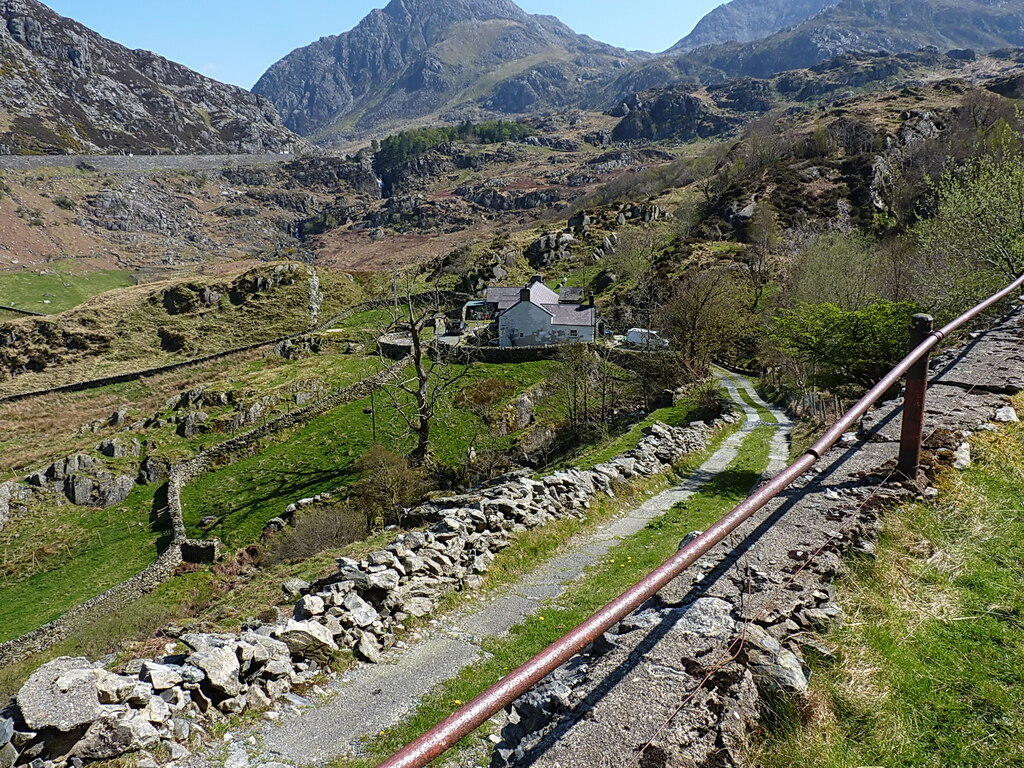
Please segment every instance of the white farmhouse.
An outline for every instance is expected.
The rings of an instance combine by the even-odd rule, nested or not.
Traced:
[[[521,288],[492,287],[487,290],[486,303],[494,306],[497,321],[498,341],[500,347],[521,346],[544,346],[576,342],[594,342],[598,331],[597,313],[592,299],[584,304],[573,301],[560,300],[559,294],[544,285],[540,276],[534,276],[526,286]]]

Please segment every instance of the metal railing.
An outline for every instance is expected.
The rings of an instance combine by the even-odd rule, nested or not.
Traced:
[[[640,581],[600,609],[585,621],[479,695],[420,737],[380,764],[377,768],[421,768],[445,752],[560,666],[582,651],[604,633],[643,604],[804,474],[887,392],[909,371],[904,409],[904,423],[900,448],[899,471],[906,477],[916,477],[920,457],[929,353],[940,341],[986,310],[1024,286],[1024,274],[1005,288],[936,331],[931,330],[931,318],[922,314],[913,318],[910,353],[839,419],[798,459],[768,482],[758,488],[741,503]]]

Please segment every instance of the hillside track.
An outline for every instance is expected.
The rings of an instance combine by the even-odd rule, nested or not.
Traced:
[[[803,477],[672,582],[639,611],[620,624],[614,642],[570,661],[513,706],[520,722],[506,729],[491,766],[598,766],[743,765],[748,742],[760,723],[761,713],[780,689],[800,695],[808,688],[802,652],[823,649],[817,634],[844,621],[843,608],[834,601],[832,582],[846,571],[842,555],[853,550],[869,551],[887,507],[920,497],[920,487],[895,481],[894,473],[903,402],[897,399],[880,405],[863,418],[859,429],[822,457],[818,470]],[[955,440],[966,441],[971,431],[992,429],[997,410],[1024,387],[1024,324],[1018,309],[958,349],[933,361],[925,431],[925,450]]]
[[[484,642],[507,634],[512,627],[539,614],[543,606],[559,598],[566,591],[578,588],[587,568],[601,562],[613,547],[642,529],[676,505],[693,496],[729,466],[756,428],[767,425],[773,428],[773,454],[765,471],[773,473],[785,465],[791,421],[778,409],[763,403],[747,378],[719,370],[717,376],[745,421],[690,477],[597,528],[570,541],[559,554],[509,586],[450,615],[438,618],[424,635],[407,647],[390,651],[381,665],[362,664],[328,686],[328,692],[312,706],[295,709],[254,733],[239,733],[229,746],[229,756],[235,763],[277,761],[302,765],[320,763],[359,752],[361,741],[411,716],[421,698],[437,686],[485,657]],[[740,390],[772,416],[774,422],[763,421],[759,412],[742,398]],[[196,763],[218,762],[209,754],[197,759]],[[245,742],[256,735],[255,744]]]

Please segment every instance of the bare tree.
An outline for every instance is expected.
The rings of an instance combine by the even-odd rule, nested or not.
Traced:
[[[416,444],[409,456],[411,462],[417,466],[429,462],[430,456],[432,427],[435,419],[469,369],[468,358],[443,343],[430,343],[428,328],[444,322],[443,304],[438,293],[414,294],[410,288],[400,291],[396,287],[388,307],[389,322],[382,336],[400,345],[407,345],[411,371],[407,368],[391,372],[380,385],[381,392],[408,431],[415,436]],[[383,344],[379,344],[379,352],[387,370],[394,369]]]
[[[733,344],[748,330],[751,320],[748,310],[749,295],[737,272],[722,268],[690,270],[677,285],[674,295],[660,308],[658,327],[666,333],[691,369],[699,373],[704,371],[715,357],[730,350]]]
[[[745,252],[743,261],[751,291],[751,312],[756,311],[772,278],[771,259],[779,247],[780,229],[775,209],[768,200],[757,200],[754,214],[748,225],[748,235],[751,245]]]

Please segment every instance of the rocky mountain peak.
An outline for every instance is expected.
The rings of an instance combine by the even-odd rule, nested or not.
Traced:
[[[836,4],[839,0],[732,0],[713,10],[701,19],[691,33],[670,49],[669,53],[683,53],[707,45],[727,43],[747,43],[762,39],[783,29],[806,20],[823,10]]]
[[[400,127],[404,121],[465,109],[483,109],[499,113],[517,113],[545,106],[574,106],[587,84],[636,59],[636,55],[577,34],[553,17],[528,14],[509,0],[393,0],[385,8],[371,12],[355,28],[340,35],[325,38],[296,51],[272,66],[253,89],[273,101],[291,130],[321,140],[364,134],[384,126]]]

